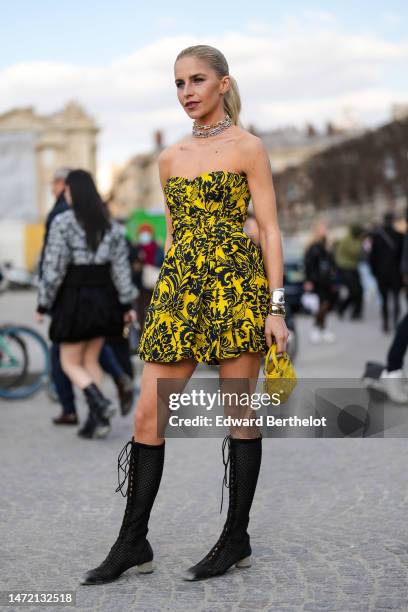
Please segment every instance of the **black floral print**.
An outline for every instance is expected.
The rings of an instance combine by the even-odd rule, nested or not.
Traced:
[[[251,195],[246,177],[237,173],[225,171],[212,171],[190,179],[174,176],[169,178],[164,189],[173,224],[173,241],[165,256],[147,313],[137,353],[143,361],[173,362],[192,357],[197,361],[217,365],[219,360],[234,357],[245,351],[266,353],[268,348],[264,334],[264,327],[269,305],[269,290],[261,250],[244,232],[243,228]]]

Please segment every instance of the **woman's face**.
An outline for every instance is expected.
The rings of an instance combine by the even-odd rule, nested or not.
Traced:
[[[222,107],[223,101],[223,96],[230,87],[230,81],[228,76],[219,78],[214,70],[204,61],[192,56],[186,56],[176,61],[175,68],[175,80],[178,98],[182,106],[191,119],[196,119],[211,114],[218,106]]]

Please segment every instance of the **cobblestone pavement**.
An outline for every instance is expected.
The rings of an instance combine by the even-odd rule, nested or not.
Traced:
[[[163,479],[151,516],[149,538],[155,552],[155,573],[143,576],[130,569],[116,582],[101,586],[79,586],[80,574],[102,561],[117,536],[126,500],[113,492],[117,484],[116,457],[131,434],[132,416],[114,418],[112,431],[105,440],[85,441],[76,437],[75,428],[54,428],[50,420],[58,411],[42,391],[32,401],[0,403],[1,448],[0,453],[1,492],[0,515],[0,590],[76,590],[76,610],[120,611],[127,610],[147,611],[178,610],[205,612],[252,610],[287,611],[355,611],[408,610],[408,495],[406,471],[408,453],[406,439],[264,439],[263,460],[249,527],[254,562],[250,569],[232,569],[225,575],[209,580],[189,583],[181,580],[182,571],[201,558],[217,539],[226,516],[226,502],[220,516],[221,483],[224,470],[221,457],[221,439],[167,439]],[[374,304],[365,323],[331,322],[340,335],[338,344],[324,346],[324,358],[306,342],[310,319],[299,318],[301,342],[298,368],[307,375],[323,363],[325,375],[351,375],[369,356],[382,358],[390,338],[378,332],[377,310]],[[31,324],[32,295],[10,294],[1,298],[2,317]],[[85,417],[85,406],[78,397],[79,416]],[[36,610],[40,607],[25,606],[25,610]]]

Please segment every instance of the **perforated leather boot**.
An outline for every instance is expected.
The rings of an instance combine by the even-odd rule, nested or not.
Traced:
[[[250,544],[250,539],[247,529],[249,522],[249,514],[256,488],[262,457],[262,434],[259,438],[247,439],[233,438],[229,435],[224,438],[222,449],[225,472],[223,481],[229,490],[229,504],[227,516],[222,532],[217,542],[205,557],[195,565],[189,568],[183,577],[187,580],[198,580],[211,577],[225,573],[233,565],[240,568],[251,566],[250,558],[252,551]],[[224,448],[229,442],[227,462],[224,457]],[[229,485],[227,481],[227,468],[229,462]]]
[[[127,496],[127,502],[122,524],[118,537],[106,558],[99,566],[89,571],[80,579],[80,583],[86,585],[102,584],[116,580],[123,572],[132,567],[136,567],[140,573],[152,573],[153,550],[146,536],[148,532],[148,523],[152,507],[160,485],[164,463],[165,447],[165,441],[160,445],[149,445],[137,442],[133,438],[124,447],[118,457],[118,475],[119,485],[115,492],[121,491],[122,495]],[[124,495],[122,489],[128,477],[128,484],[127,490]],[[120,475],[121,471],[125,474],[124,479],[120,483]]]

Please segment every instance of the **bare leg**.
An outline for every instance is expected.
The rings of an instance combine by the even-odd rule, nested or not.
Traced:
[[[161,444],[165,438],[157,437],[158,425],[158,412],[160,415],[160,429],[163,429],[169,418],[169,412],[167,409],[167,417],[164,424],[163,419],[165,414],[162,410],[158,411],[157,382],[157,378],[182,379],[186,381],[180,380],[180,393],[197,367],[197,362],[192,359],[185,359],[178,362],[172,363],[145,362],[143,368],[140,386],[140,394],[136,405],[134,425],[134,440],[140,442],[152,445]]]
[[[80,342],[76,343],[62,343],[60,346],[60,359],[62,367],[65,373],[76,386],[82,389],[92,383],[92,379],[83,366],[84,351],[85,347],[85,342]]]
[[[255,390],[263,356],[263,353],[246,352],[236,358],[220,360],[220,378],[223,379],[221,386],[222,392],[243,393],[252,394]],[[235,416],[241,418],[255,418],[257,415],[253,409],[247,406],[233,405],[228,406],[224,404],[224,414]],[[258,426],[250,427],[239,427],[231,426],[230,431],[232,436],[240,438],[255,438],[260,436],[260,432]],[[228,381],[228,379],[241,379],[235,380]]]
[[[102,383],[103,377],[103,371],[99,363],[99,356],[104,342],[104,338],[96,338],[86,342],[84,352],[84,358],[83,365],[85,369],[88,373],[92,380],[96,385],[100,387]]]
[[[99,354],[103,343],[103,339],[98,338],[90,340],[76,343],[62,343],[60,346],[61,364],[64,371],[74,384],[82,390],[93,382],[99,385],[102,379],[102,371],[98,363]]]

